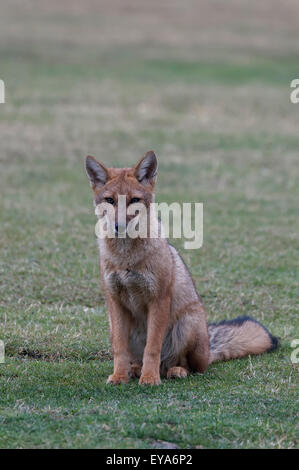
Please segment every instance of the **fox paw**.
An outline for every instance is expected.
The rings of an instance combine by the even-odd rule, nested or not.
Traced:
[[[185,378],[188,374],[188,373],[187,369],[177,366],[179,367],[174,367],[170,368],[167,372],[167,377],[168,379],[173,378]]]
[[[131,366],[130,372],[130,376],[133,378],[139,378],[141,375],[141,370],[142,366],[141,365],[137,363],[133,363]]]
[[[115,385],[122,384],[127,384],[129,381],[129,377],[130,376],[126,375],[113,374],[109,376],[107,380],[107,384],[111,384]]]
[[[156,375],[141,375],[140,379],[139,380],[139,385],[148,385],[153,386],[160,385],[161,383],[161,381],[159,375],[155,376]]]

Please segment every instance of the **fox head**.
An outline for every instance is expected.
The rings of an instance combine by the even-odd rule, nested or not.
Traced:
[[[113,230],[118,237],[121,232],[126,232],[128,224],[136,215],[134,209],[139,203],[149,215],[150,206],[154,201],[154,189],[157,176],[157,159],[154,151],[148,151],[135,166],[128,168],[108,168],[91,156],[86,156],[86,169],[94,195],[94,200],[95,206],[105,203],[108,204],[109,211],[105,211],[108,216],[108,222],[114,225]],[[125,210],[125,218],[121,211]]]

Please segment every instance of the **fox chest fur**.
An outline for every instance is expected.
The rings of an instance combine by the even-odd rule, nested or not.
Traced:
[[[100,255],[100,264],[102,281],[105,289],[115,300],[126,308],[136,320],[140,317],[147,313],[147,309],[150,302],[156,299],[160,293],[162,284],[161,279],[165,282],[169,282],[168,277],[170,272],[165,272],[157,269],[158,262],[157,257],[157,241],[154,240],[150,243],[135,246],[133,242],[121,240],[121,243],[108,242],[102,241],[99,242]],[[164,260],[161,261],[166,264]]]
[[[143,314],[141,313],[146,313],[146,306],[151,299],[156,294],[157,281],[153,273],[148,270],[139,271],[128,268],[124,270],[119,270],[105,271],[104,276],[105,286],[112,296],[117,298],[119,302],[123,304],[132,314],[135,318]]]

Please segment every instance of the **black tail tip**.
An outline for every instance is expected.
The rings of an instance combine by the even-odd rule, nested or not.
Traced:
[[[280,342],[279,338],[274,336],[267,330],[271,343],[271,345],[269,349],[268,348],[268,352],[275,351],[273,350],[277,349],[280,343]]]
[[[247,316],[248,317],[243,317],[245,321],[251,321],[257,323],[265,330],[269,337],[271,344],[267,351],[268,352],[274,351],[274,350],[278,348],[280,342],[278,337],[276,337],[269,332],[269,331],[264,325],[254,318]]]
[[[280,343],[279,338],[272,335],[266,327],[261,323],[257,320],[251,317],[244,317],[247,321],[251,321],[257,323],[265,330],[269,337],[271,344],[267,351],[268,352],[275,351],[273,350],[277,349]]]

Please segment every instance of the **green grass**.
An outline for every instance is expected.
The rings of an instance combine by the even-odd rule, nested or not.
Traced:
[[[48,447],[151,448],[170,443],[180,448],[200,447],[217,448],[289,448],[297,446],[297,366],[291,363],[291,340],[298,338],[298,118],[299,106],[289,103],[290,81],[298,76],[298,56],[293,46],[297,29],[273,8],[273,24],[254,1],[254,17],[245,12],[240,16],[234,2],[227,2],[228,17],[211,1],[203,17],[200,37],[189,9],[182,18],[179,3],[171,6],[172,16],[160,9],[159,2],[151,2],[151,10],[140,19],[139,10],[125,10],[120,17],[106,3],[101,13],[83,9],[79,16],[62,2],[53,2],[46,15],[38,6],[30,13],[22,6],[14,10],[8,1],[0,17],[0,78],[6,82],[7,103],[0,106],[0,229],[0,339],[6,343],[6,364],[0,364],[0,447]],[[106,306],[100,287],[91,190],[84,170],[84,155],[93,154],[108,165],[131,165],[150,147],[159,156],[158,201],[195,201],[204,203],[204,245],[199,251],[183,251],[183,240],[173,240],[189,266],[208,313],[210,322],[241,315],[253,315],[281,339],[281,349],[271,354],[212,365],[205,375],[193,375],[182,381],[163,381],[161,388],[140,388],[134,380],[128,386],[112,387],[104,384],[112,369]],[[217,35],[209,21],[211,16],[217,25]],[[158,24],[152,27],[151,13]]]
[[[292,435],[295,431],[294,375],[286,370],[282,374],[279,365],[273,366],[273,361],[269,356],[252,361],[248,359],[211,367],[204,377],[192,376],[181,382],[163,383],[160,388],[145,388],[133,383],[126,386],[114,387],[105,385],[106,376],[111,368],[110,362],[64,360],[58,363],[49,363],[36,360],[23,362],[19,360],[9,360],[9,370],[4,371],[2,377],[2,400],[6,406],[1,415],[1,425],[0,436],[2,444],[11,447],[68,447],[135,448],[153,447],[163,440],[180,448],[193,447],[285,447],[293,445]],[[289,351],[280,351],[278,356],[281,362]],[[277,373],[281,378],[277,385]],[[284,391],[281,397],[281,387]]]

